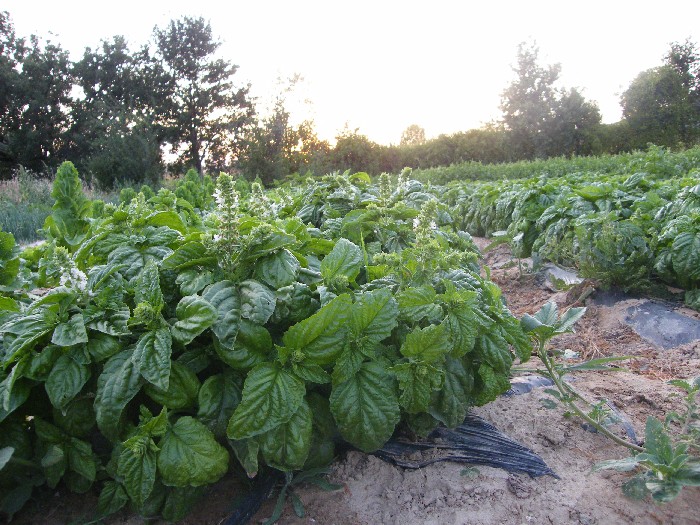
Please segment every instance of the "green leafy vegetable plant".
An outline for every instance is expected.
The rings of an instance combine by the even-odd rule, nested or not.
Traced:
[[[536,371],[554,382],[555,388],[546,391],[562,403],[567,409],[614,442],[627,448],[633,456],[618,460],[603,461],[594,466],[594,470],[612,469],[623,472],[637,472],[634,476],[623,485],[623,491],[628,496],[639,500],[650,494],[654,501],[662,503],[673,500],[684,486],[700,486],[700,414],[698,407],[697,395],[700,390],[700,377],[691,381],[675,380],[670,383],[685,391],[685,411],[681,414],[674,412],[668,414],[664,423],[651,416],[646,420],[645,439],[643,445],[630,442],[620,437],[608,428],[610,413],[603,409],[603,404],[593,404],[584,399],[565,379],[566,374],[587,370],[612,370],[606,365],[628,358],[620,357],[596,359],[573,365],[562,365],[549,352],[548,343],[555,336],[573,330],[573,324],[585,314],[585,308],[571,308],[559,317],[555,303],[547,303],[534,316],[526,315],[521,320],[523,330],[535,340],[538,348],[537,355],[545,367]],[[680,432],[673,432],[672,424],[680,426]]]

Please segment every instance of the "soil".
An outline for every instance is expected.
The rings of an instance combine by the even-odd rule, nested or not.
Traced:
[[[296,491],[304,504],[305,516],[299,519],[289,504],[278,524],[364,525],[384,524],[419,525],[566,524],[700,524],[700,488],[685,488],[675,500],[663,505],[627,499],[620,488],[629,476],[611,471],[593,472],[591,467],[599,461],[627,457],[626,449],[585,428],[578,419],[567,417],[561,407],[547,409],[540,400],[552,398],[540,387],[526,394],[504,397],[472,411],[515,440],[536,452],[559,475],[534,478],[484,466],[473,467],[446,462],[415,470],[403,470],[374,456],[351,451],[331,466],[330,481],[342,485],[343,489],[327,493],[313,486],[303,486]],[[510,309],[518,317],[535,311],[552,299],[562,308],[585,304],[587,311],[573,333],[556,338],[553,347],[574,352],[572,361],[609,356],[632,356],[621,371],[583,372],[570,379],[578,391],[591,401],[608,400],[628,421],[638,437],[642,437],[647,416],[662,417],[681,406],[680,390],[668,384],[669,379],[700,376],[700,340],[665,350],[640,337],[625,321],[628,309],[638,299],[629,299],[606,306],[595,302],[597,284],[585,281],[566,292],[550,291],[535,274],[520,271],[505,245],[486,254],[484,263],[491,268],[491,279],[501,287]],[[230,479],[217,484],[201,506],[181,523],[188,525],[225,523],[237,492]],[[61,508],[43,501],[42,524],[82,522],[65,496],[60,494]],[[275,500],[269,499],[249,523],[260,524],[272,514]],[[112,518],[108,523],[138,525],[142,520],[123,515]],[[682,310],[687,317],[700,318],[696,312]],[[489,241],[476,238],[482,249]],[[524,365],[536,369],[536,359]],[[25,514],[18,522],[31,523]],[[91,502],[82,498],[82,509]]]

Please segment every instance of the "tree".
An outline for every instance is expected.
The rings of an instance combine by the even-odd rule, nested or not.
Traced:
[[[563,155],[588,155],[593,153],[595,139],[594,134],[601,122],[601,116],[598,106],[594,103],[587,101],[577,89],[573,88],[566,92],[562,92],[558,100],[553,120],[549,126],[548,132],[550,136],[549,145],[549,152],[550,156]]]
[[[665,64],[673,68],[680,77],[682,83],[687,93],[689,109],[681,124],[681,132],[683,140],[686,144],[691,144],[700,137],[700,53],[693,42],[688,39],[683,43],[673,43],[664,60]]]
[[[405,129],[402,133],[400,141],[400,146],[414,146],[424,144],[426,141],[425,130],[420,126],[416,124],[412,124]]]
[[[219,163],[222,156],[230,156],[234,154],[236,135],[252,115],[252,105],[248,97],[248,88],[235,89],[231,79],[238,67],[222,59],[213,58],[221,44],[213,38],[210,24],[202,18],[185,17],[176,21],[171,21],[167,28],[154,30],[157,62],[167,80],[168,100],[159,113],[166,141],[170,143],[173,152],[179,153],[179,164],[192,166],[200,172],[211,154],[215,152]]]
[[[14,163],[39,172],[46,166],[55,167],[63,160],[67,142],[66,138],[70,120],[68,111],[71,101],[70,95],[73,83],[68,53],[50,41],[42,43],[37,36],[31,35],[29,45],[22,55],[15,96],[13,102],[17,120],[13,128],[9,130],[7,143],[9,155]]]
[[[527,159],[546,156],[548,151],[549,133],[549,126],[554,117],[557,103],[557,95],[554,85],[560,74],[561,66],[557,64],[544,67],[538,64],[538,47],[534,44],[521,43],[518,47],[517,64],[512,68],[518,77],[502,93],[500,109],[503,113],[503,123],[509,132],[512,147],[517,158]]]
[[[74,64],[73,71],[77,86],[82,90],[82,96],[75,100],[72,107],[71,152],[73,158],[80,159],[81,171],[90,171],[102,187],[112,187],[116,181],[128,181],[133,184],[153,181],[162,172],[159,129],[155,126],[156,112],[165,99],[163,87],[163,75],[154,74],[148,51],[145,47],[135,53],[129,50],[126,40],[121,36],[116,36],[110,41],[103,41],[98,49],[87,48],[81,60]]]
[[[18,98],[19,94],[20,72],[20,63],[23,57],[24,44],[23,40],[17,38],[9,13],[0,11],[0,177],[8,176],[14,163],[9,144],[10,134],[18,128],[20,109]]]
[[[679,142],[688,142],[693,124],[692,120],[693,110],[688,91],[684,85],[683,77],[671,66],[666,65],[650,69],[639,74],[632,82],[621,98],[624,119],[628,122],[633,137],[631,146],[641,148],[650,142],[664,146],[676,146]]]

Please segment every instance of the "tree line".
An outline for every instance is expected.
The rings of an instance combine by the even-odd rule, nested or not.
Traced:
[[[406,166],[426,168],[466,161],[501,162],[548,157],[613,153],[643,148],[649,143],[676,148],[696,143],[700,135],[700,57],[692,41],[672,45],[660,66],[639,74],[622,96],[623,119],[616,124],[602,125],[599,108],[576,89],[556,88],[561,66],[540,64],[535,44],[520,44],[514,69],[517,78],[502,92],[502,118],[483,127],[426,140],[422,127],[414,124],[405,130],[398,145],[376,145],[358,130],[340,130],[334,145],[318,138],[311,120],[292,126],[283,91],[279,93],[271,111],[260,113],[247,85],[236,84],[237,66],[217,56],[220,45],[206,19],[185,17],[155,28],[150,42],[134,50],[121,35],[103,41],[95,48],[86,48],[82,57],[73,62],[59,44],[33,35],[28,38],[17,36],[9,13],[0,11],[0,178],[8,178],[19,165],[36,172],[49,172],[65,160],[71,160],[102,188],[122,183],[154,182],[166,171],[179,174],[192,167],[199,172],[236,172],[269,184],[292,173],[320,173],[348,169],[373,173],[396,172]]]

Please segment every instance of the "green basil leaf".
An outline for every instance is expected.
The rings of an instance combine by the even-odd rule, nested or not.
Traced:
[[[122,346],[118,338],[104,333],[91,333],[88,341],[87,348],[94,362],[100,362],[116,354],[122,347]]]
[[[118,463],[118,474],[124,481],[124,487],[129,497],[138,507],[142,507],[152,492],[156,478],[156,469],[157,457],[153,443],[150,437],[140,436],[124,447],[119,456]]]
[[[59,409],[63,409],[81,390],[91,376],[90,367],[77,362],[66,353],[57,360],[44,385],[49,398],[53,406]]]
[[[139,338],[133,353],[132,359],[137,366],[140,374],[150,383],[163,390],[168,390],[171,364],[172,340],[170,332],[167,328],[159,328],[145,333]]]
[[[432,392],[438,390],[442,386],[444,375],[442,371],[434,367],[424,363],[402,363],[389,368],[396,376],[399,382],[399,388],[400,392],[399,401],[401,407],[411,414],[415,414],[428,411],[428,405],[430,401]]]
[[[88,339],[82,314],[74,314],[69,320],[64,323],[59,323],[54,330],[51,339],[52,343],[59,346],[71,346],[83,343],[87,343]]]
[[[199,486],[216,482],[228,471],[229,455],[225,448],[218,443],[211,432],[206,426],[190,416],[184,416],[177,421],[161,439],[159,445],[160,449],[157,462],[158,470],[165,484],[178,487],[191,486]]]
[[[180,290],[183,295],[192,295],[197,293],[213,282],[213,273],[208,270],[203,270],[192,268],[181,272],[176,279],[176,284],[180,285]]]
[[[673,260],[673,267],[676,273],[684,276],[690,279],[700,280],[700,232],[695,233],[691,232],[682,232],[676,236],[672,244]]]
[[[64,431],[70,435],[76,437],[87,437],[95,425],[96,422],[92,399],[87,397],[80,397],[72,401],[62,409],[54,408],[52,412],[54,422]]]
[[[178,522],[182,521],[193,508],[198,501],[205,495],[208,487],[199,487],[186,486],[182,487],[174,487],[170,488],[162,508],[161,513],[162,517],[170,523]]]
[[[379,448],[390,438],[400,418],[400,410],[393,379],[378,363],[366,362],[351,379],[334,387],[330,396],[330,408],[344,439],[365,452],[370,452]]]
[[[357,245],[346,239],[340,238],[336,243],[332,251],[322,260],[320,268],[324,281],[328,282],[338,277],[344,277],[351,281],[356,278],[363,266],[364,262],[361,249]]]
[[[471,370],[464,359],[454,358],[447,356],[444,365],[444,381],[441,389],[433,393],[429,413],[448,427],[453,428],[461,424],[465,419],[470,402],[474,385],[474,378]]]
[[[216,266],[216,257],[207,253],[206,249],[202,243],[195,241],[185,244],[177,249],[163,261],[162,266],[163,270],[182,270],[197,266],[212,267]]]
[[[512,364],[513,359],[507,341],[495,331],[491,331],[481,335],[477,338],[476,347],[477,354],[492,368],[496,371],[506,375]]]
[[[135,283],[134,303],[137,304],[144,302],[150,304],[156,313],[160,313],[164,305],[164,299],[160,285],[160,279],[158,267],[155,261],[146,262]]]
[[[335,298],[310,317],[290,327],[283,337],[283,343],[290,351],[299,350],[303,352],[309,364],[327,365],[333,363],[336,358],[343,348],[343,344],[347,335],[347,323],[352,305],[349,295],[344,294]]]
[[[167,389],[163,389],[157,386],[149,384],[145,386],[144,390],[149,397],[160,404],[170,409],[175,410],[189,408],[194,406],[199,391],[200,385],[199,379],[190,369],[176,361],[171,363],[168,385]]]
[[[388,289],[380,289],[369,292],[363,293],[352,306],[350,320],[351,332],[362,347],[371,348],[391,335],[392,331],[398,324],[397,318],[399,311],[397,303]]]
[[[75,472],[91,482],[95,481],[97,469],[97,464],[90,444],[76,438],[70,438],[66,449],[68,457],[68,464],[71,470]]]
[[[176,313],[178,320],[171,328],[172,334],[174,339],[184,345],[188,344],[216,321],[218,317],[217,309],[204,299],[195,295],[183,297],[179,302],[176,309]]]
[[[125,306],[117,310],[109,310],[103,313],[103,314],[100,318],[90,322],[86,325],[87,328],[106,334],[114,336],[129,335],[130,332],[127,326],[127,323],[131,315],[128,307]]]
[[[447,331],[444,324],[438,325],[431,325],[424,328],[417,328],[408,334],[400,350],[402,355],[409,358],[419,360],[427,363],[431,363],[437,361],[450,351],[450,341],[447,336]]]
[[[301,266],[296,257],[288,249],[283,249],[269,255],[257,261],[255,265],[255,277],[273,289],[277,289],[286,286],[290,285],[296,281],[297,275]]]
[[[120,433],[120,419],[123,410],[129,402],[140,390],[142,382],[138,367],[132,360],[132,349],[127,349],[110,358],[106,363],[102,372],[98,379],[95,403],[96,420],[100,430],[109,440],[117,441]]]
[[[485,363],[480,365],[475,383],[474,395],[473,396],[475,406],[481,406],[494,400],[510,388],[510,383],[507,374],[495,371],[492,367]]]
[[[233,349],[228,349],[219,344],[215,341],[214,347],[217,354],[224,363],[237,370],[248,370],[261,363],[268,361],[273,347],[271,335],[265,327],[253,323],[242,318]]]
[[[241,316],[257,324],[263,325],[268,322],[274,311],[276,302],[276,298],[274,293],[264,285],[254,280],[243,281],[239,286],[239,290],[241,303]]]
[[[257,474],[259,467],[258,459],[259,451],[259,445],[255,438],[251,438],[249,439],[228,441],[233,450],[238,460],[245,470],[249,478],[254,478]]]
[[[221,281],[208,286],[203,292],[202,297],[217,310],[217,317],[212,326],[212,330],[223,348],[232,349],[238,332],[241,314],[241,303],[237,287],[230,281]]]
[[[98,512],[103,516],[108,516],[115,513],[125,506],[129,499],[129,498],[124,488],[121,484],[114,481],[106,481],[98,499]]]
[[[312,414],[308,403],[303,400],[296,413],[286,422],[260,436],[260,449],[266,463],[272,467],[284,471],[300,470],[303,466],[310,451],[312,427]]]
[[[227,429],[228,436],[232,439],[243,439],[261,434],[286,422],[295,414],[301,404],[305,393],[304,382],[292,374],[271,363],[265,363],[255,367],[248,375],[245,381],[242,396],[242,400],[232,416]]]
[[[399,294],[397,298],[401,318],[409,322],[417,323],[424,319],[431,321],[438,320],[443,314],[441,306],[435,303],[437,295],[433,287],[427,285],[415,288],[409,288]]]
[[[227,425],[235,409],[241,401],[241,384],[233,372],[227,370],[222,374],[210,376],[202,385],[198,394],[198,406],[197,419],[206,425],[218,439],[225,439]]]

